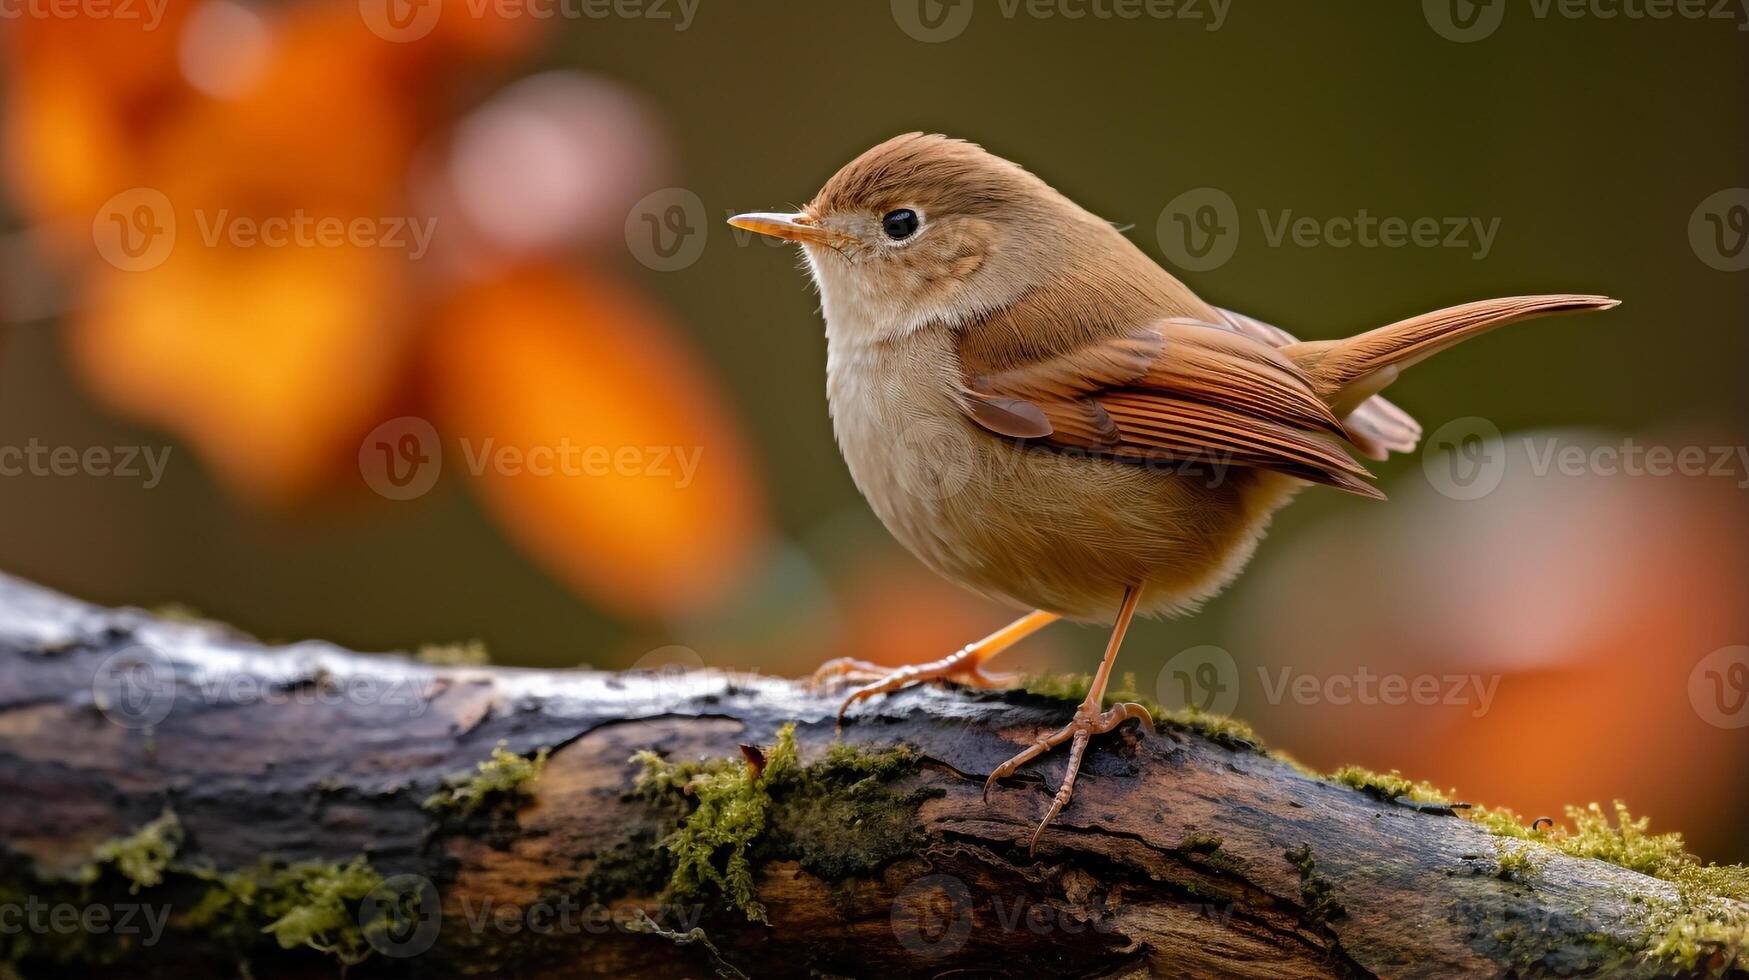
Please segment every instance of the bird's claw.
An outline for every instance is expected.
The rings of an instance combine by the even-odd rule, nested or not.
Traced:
[[[1032,855],[1045,829],[1071,800],[1084,753],[1093,736],[1108,733],[1131,718],[1142,721],[1148,730],[1153,730],[1153,720],[1149,711],[1140,704],[1123,702],[1101,712],[1096,705],[1083,704],[1077,711],[1074,719],[1062,728],[1039,739],[1026,749],[992,770],[983,785],[982,798],[987,805],[990,789],[1003,778],[1013,774],[1021,766],[1065,742],[1072,741],[1071,753],[1061,786],[1054,794],[1051,805],[1030,839],[1028,853]]]

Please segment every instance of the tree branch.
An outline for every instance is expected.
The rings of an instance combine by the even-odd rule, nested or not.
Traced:
[[[503,973],[531,976],[1073,975],[1273,976],[1558,975],[1656,976],[1686,971],[1644,955],[1653,913],[1684,901],[1677,886],[1606,863],[1499,839],[1471,820],[1422,812],[1319,779],[1276,757],[1219,744],[1194,731],[1124,729],[1094,744],[1072,802],[1029,857],[1025,846],[1064,764],[1058,752],[980,801],[983,775],[1073,710],[1063,702],[1034,696],[917,688],[861,706],[834,745],[835,698],[771,677],[441,667],[307,643],[272,649],[220,627],[90,606],[0,577],[0,909],[34,903],[42,922],[0,935],[0,951],[35,974],[107,961],[124,974],[202,975],[243,963],[255,977],[332,975],[337,960],[356,963],[349,976]],[[71,905],[87,916],[75,934],[54,929],[52,906]],[[696,888],[673,876],[690,854]],[[793,722],[796,761],[777,733]],[[1513,846],[1539,852],[1519,867]]]

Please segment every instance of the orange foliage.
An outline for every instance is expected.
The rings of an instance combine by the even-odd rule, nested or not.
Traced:
[[[452,0],[418,37],[398,44],[368,26],[370,12],[354,0],[309,0],[235,15],[263,19],[267,42],[226,49],[225,56],[250,59],[247,85],[221,99],[184,79],[179,40],[195,6],[173,3],[160,26],[113,18],[23,18],[6,32],[6,174],[21,212],[49,236],[77,284],[68,337],[76,368],[94,393],[128,414],[186,437],[227,485],[251,500],[284,507],[359,478],[358,448],[367,431],[425,397],[464,445],[534,446],[669,447],[703,455],[685,485],[647,473],[544,477],[450,468],[477,485],[490,511],[522,547],[587,596],[624,614],[673,614],[711,599],[744,568],[764,531],[763,505],[734,415],[665,319],[599,273],[564,271],[553,255],[485,250],[455,212],[417,214],[411,176],[457,119],[474,73],[524,51],[543,23]],[[399,229],[400,245],[294,236],[274,243],[234,237],[238,224],[325,218],[371,224],[373,236]],[[168,247],[137,262],[104,251],[104,234],[152,243],[169,228]],[[431,255],[412,249],[414,222],[436,232]]]
[[[736,428],[725,423],[709,376],[687,351],[666,337],[654,313],[624,290],[598,276],[582,276],[546,265],[529,266],[463,291],[449,304],[430,342],[430,375],[441,429],[458,437],[483,499],[521,545],[589,594],[608,598],[619,608],[677,612],[707,604],[751,560],[761,526],[748,452]]]

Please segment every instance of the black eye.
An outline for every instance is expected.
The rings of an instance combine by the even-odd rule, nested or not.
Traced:
[[[888,237],[895,240],[903,240],[915,233],[919,225],[919,219],[916,213],[910,209],[900,209],[888,213],[882,220],[883,230]]]

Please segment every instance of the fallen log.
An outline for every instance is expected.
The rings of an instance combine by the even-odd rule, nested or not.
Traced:
[[[1029,856],[1026,845],[1064,763],[1055,753],[981,800],[984,774],[1073,710],[1059,698],[921,687],[865,703],[835,735],[836,698],[785,679],[717,673],[612,673],[434,665],[311,642],[271,648],[221,626],[95,607],[0,576],[0,958],[26,975],[218,976],[568,976],[1584,976],[1744,975],[1733,940],[1743,905],[1546,844],[1500,836],[1456,810],[1324,780],[1218,727],[1180,718],[1147,732],[1129,724],[1091,750],[1074,799]]]

